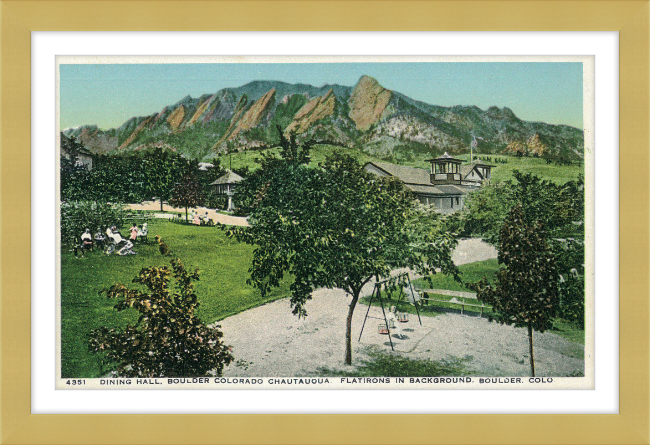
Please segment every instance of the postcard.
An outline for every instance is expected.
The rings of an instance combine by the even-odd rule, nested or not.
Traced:
[[[419,57],[415,58],[259,57],[122,57],[57,56],[57,144],[58,210],[57,389],[594,389],[594,228],[593,57]]]

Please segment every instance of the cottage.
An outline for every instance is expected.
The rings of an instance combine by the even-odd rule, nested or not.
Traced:
[[[88,170],[92,170],[94,162],[95,155],[85,148],[83,145],[72,138],[68,138],[65,134],[61,133],[60,153],[62,157],[69,159],[74,156],[76,166],[85,166]]]
[[[226,196],[228,197],[228,201],[227,210],[230,211],[234,209],[232,198],[236,188],[237,183],[241,182],[243,178],[237,174],[229,170],[226,170],[226,173],[209,185],[215,187],[215,191],[217,195]]]
[[[442,213],[452,213],[462,209],[466,195],[491,181],[491,165],[478,162],[472,162],[468,164],[462,164],[462,160],[452,157],[447,152],[435,159],[426,160],[431,164],[430,170],[380,162],[370,162],[364,165],[365,170],[379,176],[391,176],[400,179],[414,193],[416,198],[423,204],[432,205]]]

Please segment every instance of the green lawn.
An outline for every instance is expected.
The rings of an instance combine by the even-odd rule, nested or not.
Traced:
[[[493,160],[495,157],[508,159],[508,164],[492,163],[495,167],[492,171],[492,179],[495,183],[513,178],[512,172],[516,169],[524,173],[533,173],[542,178],[561,184],[576,179],[579,173],[584,173],[584,167],[583,163],[566,166],[554,164],[547,164],[546,160],[538,158],[497,155],[486,155],[478,153],[480,157],[490,156]],[[362,164],[371,161],[389,162],[404,165],[422,168],[429,168],[430,164],[424,161],[431,158],[431,153],[409,152],[403,156],[398,152],[394,153],[392,158],[386,160],[358,149],[352,149],[326,145],[317,145],[312,148],[310,165],[315,166],[324,161],[327,155],[335,151],[340,151],[353,156]],[[260,151],[244,151],[232,154],[232,167],[236,169],[247,166],[253,170],[259,167],[254,158],[262,157]],[[222,155],[220,159],[223,167],[228,167],[230,155]],[[456,156],[467,162],[469,161],[469,154]],[[266,152],[274,151],[278,152],[276,148]]]
[[[78,259],[64,247],[61,259],[61,326],[62,332],[61,347],[62,377],[88,378],[100,376],[99,360],[87,351],[88,333],[99,326],[118,327],[137,321],[137,313],[133,311],[118,312],[112,309],[114,302],[97,293],[115,283],[129,284],[143,267],[169,264],[167,259],[161,256],[154,240],[155,235],[160,235],[188,269],[199,268],[200,280],[194,285],[201,304],[196,314],[205,322],[213,322],[242,311],[288,295],[288,282],[263,299],[259,291],[246,284],[252,257],[252,247],[227,238],[219,228],[181,225],[153,219],[149,225],[149,245],[135,245],[136,256],[107,256],[97,251],[86,254],[86,258]]]
[[[505,164],[490,162],[496,167],[492,169],[492,182],[500,182],[513,178],[512,170],[518,170],[523,173],[532,173],[544,179],[550,180],[558,184],[563,184],[568,181],[576,179],[581,172],[584,176],[584,163],[575,163],[568,166],[553,164],[547,164],[545,159],[528,157],[505,156],[499,155],[479,155],[482,157],[489,156],[494,160],[495,157],[504,158],[509,161]],[[457,158],[469,161],[469,155],[461,155]]]

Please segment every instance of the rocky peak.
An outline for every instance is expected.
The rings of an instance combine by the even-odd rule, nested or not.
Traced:
[[[354,88],[348,102],[350,107],[349,117],[355,122],[357,129],[365,131],[372,125],[390,114],[388,109],[388,105],[392,96],[392,92],[382,87],[377,80],[369,76],[363,75]]]

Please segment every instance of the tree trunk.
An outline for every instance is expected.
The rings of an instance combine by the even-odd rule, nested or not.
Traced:
[[[163,199],[164,198],[160,197],[160,209],[162,213],[163,211]]]
[[[531,376],[535,378],[535,373],[533,343],[533,332],[532,323],[530,320],[528,323],[528,330],[529,348],[530,354]]]
[[[189,208],[185,207],[186,213],[186,223],[189,223],[188,214],[188,209]]]
[[[355,308],[359,297],[360,290],[354,292],[352,300],[349,306],[349,310],[347,318],[346,329],[346,345],[345,360],[345,364],[350,365],[352,364],[352,358],[351,335],[352,319]]]

